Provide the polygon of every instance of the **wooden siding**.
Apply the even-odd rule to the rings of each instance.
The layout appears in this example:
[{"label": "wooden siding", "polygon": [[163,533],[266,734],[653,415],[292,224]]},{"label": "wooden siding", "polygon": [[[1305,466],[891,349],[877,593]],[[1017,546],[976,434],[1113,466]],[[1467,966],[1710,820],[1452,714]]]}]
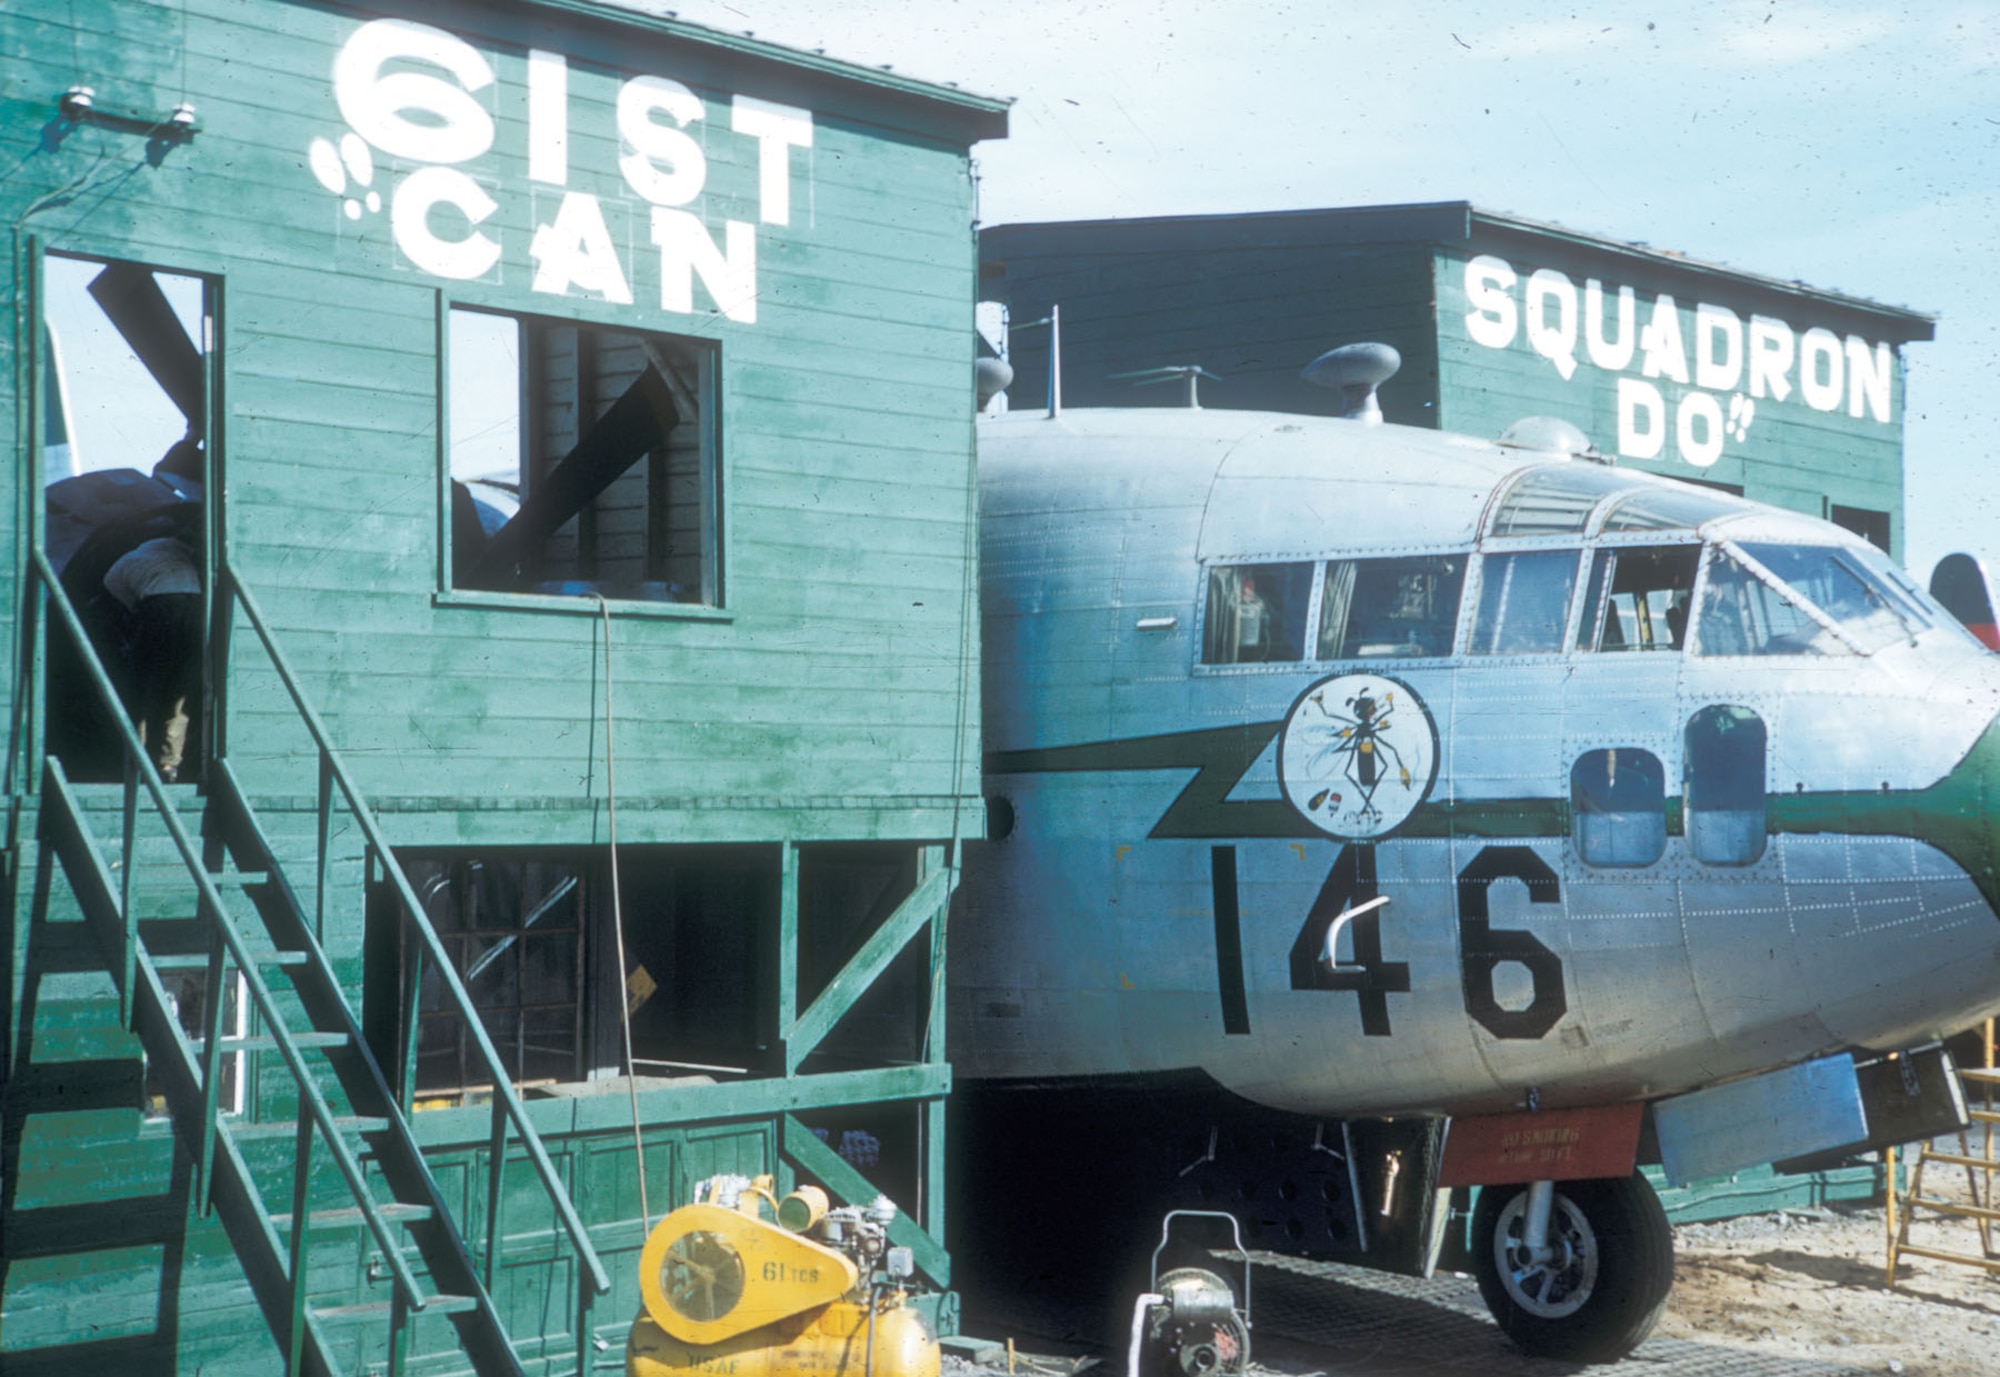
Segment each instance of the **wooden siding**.
[{"label": "wooden siding", "polygon": [[[141,139],[87,127],[28,161],[0,198],[16,209],[90,167],[102,148],[126,174],[111,191],[25,222],[39,247],[137,259],[211,275],[220,307],[218,444],[230,556],[262,599],[331,728],[372,790],[388,795],[577,801],[603,693],[588,668],[602,650],[594,603],[572,598],[525,608],[461,597],[440,602],[439,318],[449,301],[718,340],[724,618],[618,617],[614,631],[621,790],[631,796],[745,800],[732,825],[765,835],[779,806],[785,831],[845,835],[851,799],[924,799],[930,835],[951,825],[936,803],[974,790],[976,643],[968,624],[972,244],[965,150],[916,129],[891,129],[863,93],[814,110],[814,146],[793,152],[792,224],[758,224],[758,321],[751,326],[710,314],[698,285],[693,316],[649,308],[642,205],[633,205],[632,307],[531,292],[526,251],[536,199],[524,192],[523,16],[478,6],[425,12],[488,55],[498,75],[496,144],[476,167],[508,193],[484,228],[508,247],[496,280],[449,284],[394,261],[382,212],[352,224],[302,165],[309,142],[344,128],[328,85],[334,50],[363,17],[317,7],[189,2],[183,88],[200,109],[202,132],[147,168]],[[182,15],[152,5],[98,2],[56,20],[0,15],[9,127],[40,128],[52,113],[46,98],[84,70],[104,104],[162,109],[181,98]],[[727,129],[729,93],[755,86],[713,54],[661,42],[612,48],[596,27],[570,34],[571,181],[594,190],[617,163],[613,95],[632,71],[668,74],[701,92],[715,130]],[[709,135],[706,220],[757,219],[755,141]],[[231,749],[249,755],[295,750],[289,708],[247,691],[232,696]]]},{"label": "wooden siding", "polygon": [[[41,500],[29,401],[40,329],[29,288],[39,254],[121,259],[205,277],[216,309],[211,436],[222,541],[398,848],[602,848],[608,832],[607,746],[615,743],[619,840],[632,846],[766,844],[772,875],[801,842],[858,840],[903,848],[980,828],[972,425],[974,249],[967,138],[1004,120],[999,105],[680,31],[672,22],[554,3],[404,5],[405,14],[463,37],[492,65],[493,146],[464,167],[498,206],[477,228],[503,245],[498,267],[473,281],[416,271],[391,233],[393,189],[418,165],[378,153],[366,184],[347,167],[354,218],[308,169],[309,148],[347,129],[331,87],[335,52],[375,9],[287,0],[79,0],[67,7],[0,7],[0,123],[17,151],[0,203],[13,226],[0,405],[16,445],[0,532],[0,614],[17,657],[4,694],[15,727],[0,1077],[0,1369],[269,1372],[279,1357],[222,1229],[191,1195],[191,1165],[166,1123],[143,1114],[144,1064],[61,867],[36,843],[40,761],[31,753],[38,642],[20,635],[22,571]],[[606,338],[672,334],[713,346],[721,607],[598,603],[446,588],[446,323],[454,305],[594,327]],[[755,229],[755,323],[716,311],[697,280],[692,313],[666,309],[647,207],[620,182],[615,100],[625,80],[645,73],[682,81],[702,98],[707,187],[686,209],[720,245],[727,220]],[[791,1111],[884,1100],[936,1102],[950,1086],[941,1064],[730,1082],[641,1096],[653,1217],[716,1171],[792,1174],[779,1149]],[[614,1353],[635,1310],[642,1223],[629,1107],[622,1096],[531,1102],[530,1113],[614,1278],[592,1321]],[[296,887],[309,893],[317,847],[312,742],[246,624],[237,619],[225,696],[228,747]],[[568,55],[569,189],[598,197],[634,302],[535,291],[531,243],[562,195],[527,180],[526,55],[531,47]],[[529,1371],[571,1370],[576,1263],[516,1142],[506,1161],[497,1302]],[[640,534],[671,551],[649,576],[700,587],[698,449],[690,432],[639,464],[596,505],[599,572],[625,575]],[[322,944],[357,1010],[392,984],[368,945],[361,841],[337,819]],[[478,1108],[417,1114],[413,1124],[469,1237],[485,1229],[489,1114]],[[790,223],[761,220],[758,140],[730,131],[736,94],[810,109],[813,145],[790,151]],[[380,1263],[358,1233],[326,1232],[313,1246],[314,1303],[350,1304],[387,1297]],[[100,112],[156,119],[184,99],[198,109],[198,134],[150,146],[143,128],[55,120],[59,92],[92,85]],[[249,1054],[246,1118],[279,1121],[296,1112],[296,1089],[273,1055]],[[167,913],[175,862],[148,833],[134,874],[142,913]],[[422,1320],[413,1373],[462,1371],[447,1320]],[[782,917],[743,915],[762,996]],[[269,1195],[281,1195],[291,1149],[279,1139],[247,1149]],[[379,1329],[360,1328],[343,1370],[381,1363]],[[346,1203],[324,1165],[309,1184],[313,1202]],[[600,933],[585,941],[594,977],[616,966]],[[437,234],[466,233],[459,211],[438,209]],[[98,795],[94,827],[115,836],[115,811]],[[607,631],[617,718],[605,722]],[[781,1033],[796,1010],[755,1011]]]},{"label": "wooden siding", "polygon": [[[1438,334],[1440,342],[1439,417],[1446,428],[1495,437],[1513,422],[1532,415],[1555,415],[1575,424],[1621,465],[1680,478],[1738,486],[1752,500],[1824,517],[1833,503],[1890,513],[1893,550],[1901,551],[1903,378],[1900,350],[1905,325],[1852,312],[1699,267],[1614,261],[1564,243],[1537,244],[1514,235],[1439,251],[1436,257]],[[1644,329],[1660,296],[1672,296],[1692,368],[1696,302],[1714,302],[1747,322],[1754,314],[1785,321],[1796,335],[1816,326],[1891,346],[1888,420],[1849,416],[1846,387],[1833,411],[1818,411],[1803,402],[1794,364],[1789,398],[1749,398],[1746,378],[1731,392],[1711,393],[1725,418],[1737,396],[1754,402],[1754,412],[1742,435],[1724,432],[1720,457],[1701,467],[1678,454],[1676,408],[1696,387],[1663,376],[1645,377],[1643,347],[1628,368],[1615,373],[1595,367],[1579,337],[1575,375],[1567,379],[1526,340],[1525,317],[1510,347],[1486,347],[1471,339],[1465,321],[1474,308],[1466,291],[1467,263],[1479,252],[1501,257],[1519,276],[1512,292],[1518,307],[1528,275],[1545,267],[1565,274],[1580,295],[1587,279],[1598,278],[1610,297],[1624,284],[1636,292],[1635,331]],[[1618,454],[1620,377],[1657,387],[1664,407],[1665,444],[1657,459]]]},{"label": "wooden siding", "polygon": [[[980,296],[1007,304],[1012,322],[1025,325],[1061,307],[1064,406],[1172,407],[1182,404],[1182,383],[1139,385],[1113,375],[1176,365],[1199,365],[1220,376],[1199,382],[1203,407],[1337,414],[1337,396],[1301,381],[1299,371],[1327,349],[1362,338],[1392,343],[1404,354],[1403,376],[1381,396],[1389,420],[1428,425],[1427,396],[1436,366],[1427,256],[1413,245],[1219,246],[1196,253],[1117,248],[1102,235],[1044,227],[1031,251],[1010,252],[1004,230],[987,240]],[[1010,359],[1016,375],[1008,400],[1014,410],[1047,406],[1047,327],[1016,330],[1011,337]]]}]

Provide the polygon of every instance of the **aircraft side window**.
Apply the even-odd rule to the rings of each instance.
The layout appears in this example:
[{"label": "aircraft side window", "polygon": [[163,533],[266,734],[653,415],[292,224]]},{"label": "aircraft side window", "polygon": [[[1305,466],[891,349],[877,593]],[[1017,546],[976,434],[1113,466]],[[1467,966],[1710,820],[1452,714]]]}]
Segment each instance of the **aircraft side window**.
[{"label": "aircraft side window", "polygon": [[1308,561],[1299,563],[1214,566],[1209,571],[1202,657],[1205,664],[1233,664],[1299,661],[1302,657],[1314,565]]},{"label": "aircraft side window", "polygon": [[1683,797],[1689,849],[1697,860],[1712,865],[1749,865],[1762,857],[1766,843],[1765,761],[1768,732],[1758,714],[1741,706],[1715,705],[1694,713],[1685,730]]},{"label": "aircraft side window", "polygon": [[1587,751],[1577,758],[1571,773],[1572,838],[1582,861],[1596,867],[1628,868],[1652,865],[1664,854],[1666,840],[1664,769],[1656,755],[1636,747]]},{"label": "aircraft side window", "polygon": [[1599,550],[1594,557],[1583,616],[1580,621],[1577,643],[1579,649],[1606,651],[1678,651],[1684,647],[1689,617],[1691,592],[1699,562],[1700,546],[1687,545],[1655,548],[1624,548]]},{"label": "aircraft side window", "polygon": [[1707,656],[1806,655],[1843,655],[1852,653],[1851,648],[1817,622],[1797,602],[1761,580],[1721,550],[1712,550],[1691,643],[1694,652]]},{"label": "aircraft side window", "polygon": [[1360,658],[1421,657],[1449,655],[1453,644],[1465,563],[1463,556],[1421,556],[1402,558],[1328,561],[1323,588],[1316,657],[1322,660]]},{"label": "aircraft side window", "polygon": [[1483,655],[1553,653],[1561,651],[1570,598],[1577,575],[1578,553],[1572,549],[1489,554],[1482,563],[1480,599],[1470,652]]}]

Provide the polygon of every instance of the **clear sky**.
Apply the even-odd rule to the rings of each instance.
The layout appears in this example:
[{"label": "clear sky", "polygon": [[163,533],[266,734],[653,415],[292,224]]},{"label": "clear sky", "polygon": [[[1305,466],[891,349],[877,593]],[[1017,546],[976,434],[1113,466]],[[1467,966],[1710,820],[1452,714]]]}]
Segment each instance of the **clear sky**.
[{"label": "clear sky", "polygon": [[1990,380],[2000,332],[2000,3],[1796,3],[1792,0],[1708,0],[1698,5],[1460,0],[1265,0],[848,0],[626,0],[686,19],[1016,100],[1009,139],[977,149],[984,223],[1456,200],[1938,315],[1937,340],[1907,346],[1907,552],[1922,574],[1949,548],[2000,554],[2000,478],[1994,471],[2000,392]]}]

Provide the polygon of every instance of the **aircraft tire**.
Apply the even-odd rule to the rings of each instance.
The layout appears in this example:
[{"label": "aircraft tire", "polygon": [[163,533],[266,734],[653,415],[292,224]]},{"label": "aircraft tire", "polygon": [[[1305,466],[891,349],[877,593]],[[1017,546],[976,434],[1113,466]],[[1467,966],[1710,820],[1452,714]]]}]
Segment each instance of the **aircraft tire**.
[{"label": "aircraft tire", "polygon": [[1664,1308],[1673,1281],[1672,1231],[1651,1184],[1637,1174],[1628,1177],[1558,1183],[1551,1213],[1550,1241],[1558,1250],[1554,1265],[1527,1267],[1518,1250],[1528,1191],[1521,1185],[1483,1188],[1474,1221],[1473,1258],[1480,1293],[1500,1327],[1525,1354],[1578,1362],[1605,1362],[1622,1358],[1647,1337]]}]

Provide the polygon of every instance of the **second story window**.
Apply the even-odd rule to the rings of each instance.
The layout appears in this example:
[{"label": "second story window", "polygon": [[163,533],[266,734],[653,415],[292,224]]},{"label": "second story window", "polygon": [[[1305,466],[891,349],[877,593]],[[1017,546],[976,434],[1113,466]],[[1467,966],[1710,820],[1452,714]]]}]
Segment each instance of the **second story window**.
[{"label": "second story window", "polygon": [[712,341],[454,308],[450,314],[451,583],[453,588],[711,605],[721,602],[718,549],[717,352]]}]

